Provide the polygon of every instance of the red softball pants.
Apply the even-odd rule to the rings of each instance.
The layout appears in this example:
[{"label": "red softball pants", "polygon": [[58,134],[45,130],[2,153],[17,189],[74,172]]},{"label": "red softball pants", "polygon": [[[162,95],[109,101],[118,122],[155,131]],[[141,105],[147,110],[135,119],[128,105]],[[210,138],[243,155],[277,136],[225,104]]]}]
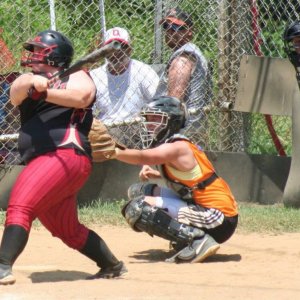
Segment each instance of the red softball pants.
[{"label": "red softball pants", "polygon": [[74,149],[59,149],[54,152],[45,154],[33,159],[22,171],[18,177],[12,190],[7,209],[5,225],[19,225],[23,227],[29,232],[34,219],[38,218],[43,225],[51,232],[53,236],[60,238],[63,242],[73,249],[80,250],[86,242],[89,229],[80,223],[78,219],[77,206],[77,201],[76,197],[79,190],[83,186],[91,172],[91,162],[87,156],[75,153]]}]

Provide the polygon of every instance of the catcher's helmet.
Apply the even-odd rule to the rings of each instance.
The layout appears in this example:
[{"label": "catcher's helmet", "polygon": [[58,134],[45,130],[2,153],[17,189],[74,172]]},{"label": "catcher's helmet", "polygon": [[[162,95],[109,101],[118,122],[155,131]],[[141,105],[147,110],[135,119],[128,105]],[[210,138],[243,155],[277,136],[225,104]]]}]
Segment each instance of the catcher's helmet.
[{"label": "catcher's helmet", "polygon": [[[72,44],[68,38],[59,32],[52,30],[46,30],[39,33],[35,38],[24,43],[23,46],[28,54],[23,55],[21,62],[21,66],[30,66],[33,64],[45,64],[56,67],[60,67],[65,68],[69,66],[72,60],[74,52]],[[34,52],[34,45],[43,49],[38,52]]]},{"label": "catcher's helmet", "polygon": [[144,149],[151,148],[161,144],[167,139],[176,133],[178,133],[180,129],[184,127],[185,122],[186,118],[186,112],[185,105],[178,99],[174,97],[162,96],[161,97],[155,98],[141,110],[142,121],[140,127],[140,134],[142,141]]}]

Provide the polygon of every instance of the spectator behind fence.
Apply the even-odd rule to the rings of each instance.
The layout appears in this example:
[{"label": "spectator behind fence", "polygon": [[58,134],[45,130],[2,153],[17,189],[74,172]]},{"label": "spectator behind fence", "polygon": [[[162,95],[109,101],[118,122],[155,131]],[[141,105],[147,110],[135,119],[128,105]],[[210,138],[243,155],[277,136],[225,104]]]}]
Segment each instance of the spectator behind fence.
[{"label": "spectator behind fence", "polygon": [[6,119],[7,113],[5,108],[9,98],[8,92],[9,88],[9,84],[5,79],[3,80],[1,79],[2,75],[0,75],[0,128],[2,133],[7,126],[7,125],[5,121]]},{"label": "spectator behind fence", "polygon": [[198,114],[190,116],[183,133],[193,138],[199,132],[199,127],[204,125],[199,120],[203,119],[204,113],[200,109],[207,105],[210,97],[210,82],[208,78],[208,64],[206,59],[201,51],[196,45],[192,43],[194,25],[191,16],[177,7],[168,11],[166,15],[160,22],[165,33],[165,41],[167,45],[173,52],[170,57],[164,72],[161,77],[156,96],[166,95],[178,98],[185,103],[188,109],[196,109]]},{"label": "spectator behind fence", "polygon": [[[15,64],[15,60],[13,55],[6,43],[2,34],[4,29],[0,28],[0,134],[14,133],[18,129],[17,114],[17,110],[13,108],[9,101],[9,92],[10,84],[15,80],[19,73],[15,72],[11,72]],[[8,163],[17,162],[18,159],[16,153],[16,143],[13,141],[8,141],[10,142],[0,143],[0,163]]]},{"label": "spectator behind fence", "polygon": [[[94,107],[94,117],[106,123],[110,122],[120,122],[131,119],[138,115],[141,109],[146,103],[150,102],[156,91],[159,80],[159,78],[155,71],[148,65],[140,61],[131,58],[132,50],[131,40],[128,31],[123,28],[117,27],[108,30],[105,34],[104,41],[104,46],[113,41],[119,41],[121,44],[121,49],[116,51],[106,59],[106,64],[90,71],[91,76],[95,83],[97,89],[96,100]],[[118,140],[131,147],[137,147],[139,138],[135,131],[136,126],[131,126],[130,130],[126,132],[122,132],[121,128],[116,128],[110,131]]]},{"label": "spectator behind fence", "polygon": [[10,106],[9,99],[9,91],[10,85],[20,74],[17,72],[12,72],[10,73],[4,74],[0,74],[0,124],[1,132],[3,132],[8,133],[8,132],[12,133],[14,132],[10,132],[9,128],[11,124],[7,123],[7,118],[10,111],[12,115],[15,111],[15,110],[11,104]]},{"label": "spectator behind fence", "polygon": [[[12,106],[9,100],[9,91],[11,83],[20,75],[17,71],[5,74],[0,74],[0,134],[10,134],[15,133],[19,130],[18,111],[16,108]],[[0,144],[0,163],[6,163],[8,164],[13,163],[20,163],[19,158],[17,151],[17,141],[7,141]]]},{"label": "spectator behind fence", "polygon": [[9,98],[8,94],[9,84],[14,80],[10,80],[13,78],[12,77],[8,71],[10,69],[14,66],[15,62],[15,60],[11,52],[7,46],[3,38],[2,37],[3,30],[4,29],[0,28],[0,81],[0,125],[1,131],[7,127],[7,125],[5,121],[7,115],[7,111],[6,106],[8,102]]},{"label": "spectator behind fence", "polygon": [[[0,134],[3,134],[8,126],[6,122],[7,113],[6,106],[8,102],[9,97],[8,93],[9,87],[9,83],[2,79],[3,77],[4,76],[0,75]],[[8,156],[9,151],[6,146],[6,145],[0,142],[0,164],[3,164]]]}]

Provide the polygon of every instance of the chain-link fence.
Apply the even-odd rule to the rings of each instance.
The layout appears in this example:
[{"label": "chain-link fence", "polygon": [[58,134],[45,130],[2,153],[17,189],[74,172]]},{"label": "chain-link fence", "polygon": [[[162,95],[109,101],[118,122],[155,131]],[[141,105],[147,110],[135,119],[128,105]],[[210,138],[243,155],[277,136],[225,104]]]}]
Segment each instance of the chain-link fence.
[{"label": "chain-link fence", "polygon": [[[187,129],[187,133],[203,146],[205,150],[218,151],[244,151],[252,153],[278,154],[278,150],[274,145],[274,129],[278,140],[289,155],[291,147],[291,121],[289,117],[256,115],[244,113],[238,113],[231,110],[237,88],[239,66],[242,55],[251,54],[261,56],[284,57],[282,33],[287,23],[299,18],[300,6],[299,2],[294,0],[264,0],[260,1],[230,0],[211,0],[207,1],[191,0],[109,0],[80,0],[72,1],[62,0],[58,1],[50,0],[32,1],[34,0],[14,1],[2,0],[0,4],[0,68],[1,72],[0,83],[0,125],[1,135],[17,133],[19,126],[18,110],[10,105],[8,98],[8,86],[18,74],[22,72],[19,66],[23,42],[33,37],[40,31],[51,28],[62,32],[73,41],[75,52],[75,60],[98,47],[103,39],[105,31],[116,26],[125,28],[130,32],[133,50],[132,57],[149,65],[160,74],[167,63],[171,53],[164,40],[164,33],[159,22],[167,11],[176,6],[191,14],[194,22],[193,41],[202,51],[208,62],[208,70],[206,80],[210,82],[205,91],[210,101],[198,112],[199,116],[193,125],[194,130]],[[2,164],[19,164],[16,140],[0,141],[0,159]],[[130,141],[134,135],[131,126],[123,125],[118,128],[124,138]],[[101,61],[90,68],[94,68],[102,65],[105,61]],[[139,148],[139,143],[135,140],[130,143]],[[269,131],[273,130],[273,138]]]}]

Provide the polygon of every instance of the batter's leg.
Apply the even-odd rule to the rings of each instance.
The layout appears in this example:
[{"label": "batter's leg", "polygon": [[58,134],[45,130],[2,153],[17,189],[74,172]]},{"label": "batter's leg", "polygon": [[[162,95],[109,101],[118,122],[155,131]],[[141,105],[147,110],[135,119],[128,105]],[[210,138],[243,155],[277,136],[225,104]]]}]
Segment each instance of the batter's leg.
[{"label": "batter's leg", "polygon": [[2,238],[0,249],[0,285],[14,284],[16,280],[12,273],[12,267],[15,261],[24,249],[27,243],[28,239],[28,233],[22,226],[16,225],[10,225],[5,227]]}]

